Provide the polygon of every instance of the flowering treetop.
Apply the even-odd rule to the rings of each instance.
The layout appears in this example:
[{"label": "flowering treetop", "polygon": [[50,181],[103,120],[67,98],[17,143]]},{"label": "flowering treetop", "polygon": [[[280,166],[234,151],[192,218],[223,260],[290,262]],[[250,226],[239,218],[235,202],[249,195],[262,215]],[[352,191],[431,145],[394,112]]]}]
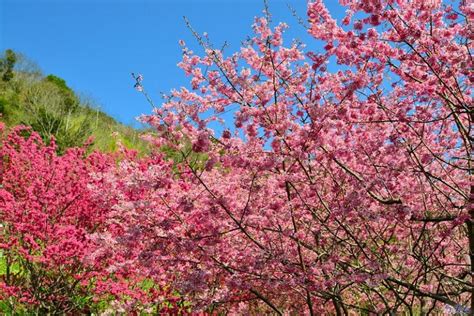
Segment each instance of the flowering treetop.
[{"label": "flowering treetop", "polygon": [[[472,36],[473,5],[465,3],[446,4],[439,1],[375,0],[371,1],[340,1],[348,10],[340,24],[331,15],[321,0],[308,3],[308,32],[324,45],[320,51],[306,51],[301,43],[283,44],[284,23],[271,28],[268,17],[257,18],[253,27],[255,34],[239,51],[228,56],[195,33],[204,50],[204,56],[196,55],[183,44],[183,60],[179,65],[191,79],[191,89],[175,89],[155,114],[143,118],[158,129],[157,143],[167,145],[180,153],[181,159],[173,169],[174,189],[161,192],[149,184],[146,190],[151,203],[159,203],[160,213],[153,207],[146,212],[160,228],[160,233],[138,233],[170,246],[154,250],[157,268],[170,262],[181,271],[175,286],[199,306],[223,306],[261,311],[266,308],[278,313],[288,311],[316,313],[332,309],[339,314],[354,310],[380,313],[408,310],[435,310],[443,306],[471,305],[472,287],[470,278],[474,238],[471,221],[473,215],[472,162]],[[206,154],[205,164],[199,162],[194,153]],[[223,114],[233,112],[233,120],[223,121]],[[339,65],[335,72],[327,68],[332,62]],[[139,174],[150,180],[149,170]],[[221,124],[221,133],[211,127]]]}]

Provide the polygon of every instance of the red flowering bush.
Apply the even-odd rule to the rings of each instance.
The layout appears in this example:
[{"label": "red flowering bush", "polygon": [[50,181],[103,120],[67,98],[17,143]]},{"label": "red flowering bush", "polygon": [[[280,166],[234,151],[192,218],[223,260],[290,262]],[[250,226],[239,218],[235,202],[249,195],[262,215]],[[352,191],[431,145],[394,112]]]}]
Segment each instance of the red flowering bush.
[{"label": "red flowering bush", "polygon": [[18,127],[8,134],[3,136],[0,151],[2,159],[1,166],[0,213],[1,225],[0,244],[1,248],[2,272],[0,283],[0,294],[2,299],[13,308],[17,304],[28,306],[40,312],[69,312],[81,310],[87,302],[75,301],[78,297],[85,296],[93,276],[97,269],[94,265],[85,264],[83,260],[93,248],[89,235],[95,231],[103,229],[103,221],[107,210],[91,200],[91,193],[88,187],[91,183],[90,172],[109,168],[111,160],[100,154],[93,154],[86,158],[84,149],[70,149],[61,156],[57,156],[54,140],[48,145],[44,145],[39,135],[24,127]]},{"label": "red flowering bush", "polygon": [[[106,220],[113,209],[108,205],[99,203],[94,197],[98,192],[92,191],[101,185],[96,175],[115,168],[116,157],[95,152],[87,156],[84,148],[69,149],[61,156],[57,155],[54,140],[46,146],[38,134],[25,127],[18,127],[2,137],[0,149],[1,158],[0,219],[1,224],[0,243],[1,250],[0,293],[3,311],[13,313],[24,311],[43,314],[84,313],[108,310],[119,311],[158,310],[173,311],[179,298],[173,293],[166,292],[166,288],[158,288],[137,271],[124,271],[120,274],[113,266],[119,264],[110,260],[111,246],[104,250],[102,241],[96,236],[105,234],[111,228]],[[157,303],[157,296],[162,301],[166,300],[166,304]]]}]

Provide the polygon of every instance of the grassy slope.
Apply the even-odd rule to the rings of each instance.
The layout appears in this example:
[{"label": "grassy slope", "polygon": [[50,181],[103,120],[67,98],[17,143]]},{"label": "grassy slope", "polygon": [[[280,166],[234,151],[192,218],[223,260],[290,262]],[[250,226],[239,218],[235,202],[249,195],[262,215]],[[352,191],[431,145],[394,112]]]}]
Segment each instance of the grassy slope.
[{"label": "grassy slope", "polygon": [[32,126],[47,142],[51,136],[55,137],[60,149],[63,150],[68,147],[81,146],[91,135],[94,140],[92,148],[107,152],[117,150],[117,140],[128,148],[135,149],[142,153],[149,151],[147,143],[140,139],[140,134],[144,132],[122,124],[107,114],[90,105],[88,101],[82,100],[74,91],[69,88],[64,80],[53,75],[45,76],[38,71],[15,70],[12,77],[6,81],[0,78],[0,120],[10,127],[22,124]]}]

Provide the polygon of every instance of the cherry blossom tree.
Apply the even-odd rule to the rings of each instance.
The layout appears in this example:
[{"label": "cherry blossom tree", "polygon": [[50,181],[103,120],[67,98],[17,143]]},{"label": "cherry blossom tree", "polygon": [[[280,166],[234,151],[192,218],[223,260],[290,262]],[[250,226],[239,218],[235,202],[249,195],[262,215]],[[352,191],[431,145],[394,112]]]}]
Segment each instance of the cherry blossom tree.
[{"label": "cherry blossom tree", "polygon": [[[183,60],[179,65],[191,79],[191,87],[172,91],[163,104],[143,120],[156,127],[158,134],[153,141],[176,151],[181,157],[172,164],[159,155],[140,161],[124,160],[121,171],[102,175],[114,189],[102,196],[104,203],[116,202],[116,212],[108,219],[117,223],[113,239],[118,254],[126,259],[129,269],[142,269],[161,286],[175,289],[198,310],[225,310],[243,313],[333,313],[340,315],[352,313],[421,313],[442,312],[449,308],[466,313],[474,310],[473,280],[474,264],[474,192],[472,181],[473,110],[472,105],[472,22],[474,6],[467,2],[445,3],[439,0],[340,0],[348,11],[339,24],[320,0],[308,2],[308,32],[322,48],[310,51],[301,43],[283,44],[285,24],[272,25],[268,12],[253,25],[255,35],[233,54],[214,48],[206,38],[193,31],[205,53],[200,57],[183,44]],[[138,90],[146,94],[140,79]]]}]

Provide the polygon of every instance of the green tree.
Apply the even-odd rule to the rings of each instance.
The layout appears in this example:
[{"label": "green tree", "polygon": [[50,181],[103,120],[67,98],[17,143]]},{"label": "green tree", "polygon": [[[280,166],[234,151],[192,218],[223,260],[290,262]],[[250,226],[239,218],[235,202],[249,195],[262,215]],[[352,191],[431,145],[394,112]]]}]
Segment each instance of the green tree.
[{"label": "green tree", "polygon": [[4,56],[0,61],[0,67],[2,74],[2,81],[6,82],[10,81],[13,77],[14,76],[14,72],[13,70],[17,59],[16,55],[13,50],[9,49],[7,49]]}]

